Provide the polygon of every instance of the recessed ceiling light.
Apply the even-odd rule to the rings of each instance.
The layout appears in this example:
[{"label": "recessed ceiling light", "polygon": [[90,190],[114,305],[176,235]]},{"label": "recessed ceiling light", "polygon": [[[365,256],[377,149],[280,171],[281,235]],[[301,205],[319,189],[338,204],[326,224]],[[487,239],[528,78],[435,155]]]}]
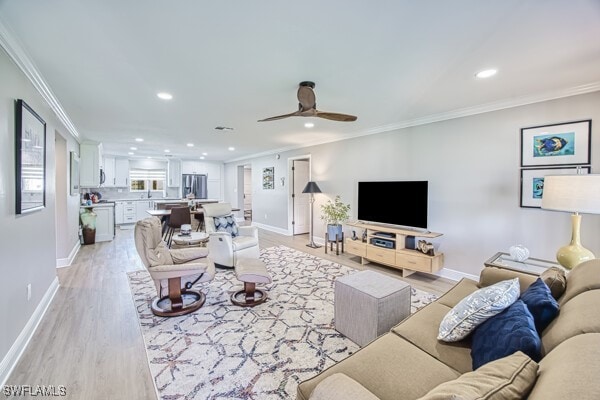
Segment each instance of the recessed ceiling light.
[{"label": "recessed ceiling light", "polygon": [[486,69],[488,70],[483,70],[477,73],[476,76],[478,78],[488,78],[495,75],[497,72],[497,70],[495,69]]},{"label": "recessed ceiling light", "polygon": [[192,143],[187,143],[187,147],[194,147],[194,144]]},{"label": "recessed ceiling light", "polygon": [[135,151],[137,150],[137,147],[130,147],[130,150]]},{"label": "recessed ceiling light", "polygon": [[203,156],[207,156],[208,154],[205,152],[202,153]]},{"label": "recessed ceiling light", "polygon": [[134,155],[134,153],[132,152],[128,152],[128,155]]},{"label": "recessed ceiling light", "polygon": [[163,92],[159,92],[158,94],[157,92],[157,97],[164,100],[170,100],[174,97],[169,93]]},{"label": "recessed ceiling light", "polygon": [[142,138],[136,138],[135,141],[138,142],[142,142],[145,140]]},{"label": "recessed ceiling light", "polygon": [[152,157],[151,156],[147,156],[147,159],[151,159]]},{"label": "recessed ceiling light", "polygon": [[170,150],[169,149],[165,149],[164,152],[166,153],[170,153]]},{"label": "recessed ceiling light", "polygon": [[201,156],[200,159],[203,160],[206,158],[203,156]]},{"label": "recessed ceiling light", "polygon": [[229,147],[228,149],[229,151],[233,151],[236,149],[233,147]]},{"label": "recessed ceiling light", "polygon": [[310,122],[308,122],[303,125],[307,128],[312,128],[314,127],[314,123]]}]

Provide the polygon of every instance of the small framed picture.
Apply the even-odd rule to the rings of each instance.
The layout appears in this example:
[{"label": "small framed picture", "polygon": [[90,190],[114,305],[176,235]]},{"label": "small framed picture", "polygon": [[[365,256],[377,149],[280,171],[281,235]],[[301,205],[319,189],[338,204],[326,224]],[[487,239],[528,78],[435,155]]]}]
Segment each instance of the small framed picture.
[{"label": "small framed picture", "polygon": [[591,141],[591,120],[578,121],[524,128],[521,129],[521,167],[531,167],[569,165],[586,165],[590,164]]},{"label": "small framed picture", "polygon": [[544,182],[544,177],[547,175],[565,175],[586,174],[590,174],[590,167],[569,167],[565,168],[545,168],[521,169],[521,177],[520,206],[524,208],[541,208],[541,203],[543,194]]},{"label": "small framed picture", "polygon": [[263,168],[263,189],[274,189],[274,167],[269,167],[267,168]]}]

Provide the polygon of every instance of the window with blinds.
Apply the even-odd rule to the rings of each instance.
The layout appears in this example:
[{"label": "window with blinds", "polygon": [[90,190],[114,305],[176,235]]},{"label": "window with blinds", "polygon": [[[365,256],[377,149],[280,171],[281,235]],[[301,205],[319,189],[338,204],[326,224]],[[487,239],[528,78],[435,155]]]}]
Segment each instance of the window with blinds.
[{"label": "window with blinds", "polygon": [[139,169],[131,168],[129,173],[130,181],[130,191],[161,191],[165,189],[166,174],[166,170],[156,169]]}]

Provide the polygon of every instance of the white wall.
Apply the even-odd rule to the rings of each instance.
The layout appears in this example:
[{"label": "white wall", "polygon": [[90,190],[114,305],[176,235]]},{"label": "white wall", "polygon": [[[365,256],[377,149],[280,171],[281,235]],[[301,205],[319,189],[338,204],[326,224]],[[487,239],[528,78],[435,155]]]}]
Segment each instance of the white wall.
[{"label": "white wall", "polygon": [[[340,193],[343,201],[350,203],[353,216],[356,220],[357,182],[368,180],[429,180],[429,229],[445,234],[437,241],[445,255],[445,267],[465,273],[478,275],[484,261],[499,251],[506,251],[510,245],[520,243],[530,248],[532,257],[554,259],[555,251],[570,240],[570,219],[568,214],[519,208],[520,165],[520,129],[524,127],[592,118],[592,173],[600,172],[597,162],[600,155],[600,138],[598,132],[600,121],[600,92],[587,94],[414,127],[281,153],[281,159],[276,161],[274,155],[226,164],[226,199],[234,199],[230,189],[235,186],[233,170],[237,165],[252,164],[255,199],[253,221],[287,231],[287,190],[277,184],[285,169],[283,165],[289,157],[301,154],[311,154],[312,166],[312,179],[318,183],[324,193],[315,197],[315,237],[324,237],[324,227],[319,218],[320,204]],[[582,224],[582,240],[584,245],[600,257],[600,216],[585,215]],[[276,190],[259,190],[261,167],[275,165]],[[394,195],[382,198],[382,205],[394,207]]]},{"label": "white wall", "polygon": [[[58,121],[54,114],[31,84],[13,63],[3,50],[0,50],[0,224],[0,252],[2,259],[0,263],[0,274],[3,283],[0,297],[0,361],[4,358],[34,312],[36,308],[56,277],[56,272],[57,244],[55,225],[55,131],[68,132]],[[15,212],[15,100],[21,98],[46,121],[46,207],[42,210],[19,216]],[[77,236],[77,224],[67,229],[65,237],[58,238],[60,243],[64,240],[66,249],[73,238],[73,233]],[[76,148],[76,141],[71,136],[67,140],[67,149]],[[32,284],[32,299],[27,301],[27,284]],[[68,213],[77,213],[68,206]]]}]

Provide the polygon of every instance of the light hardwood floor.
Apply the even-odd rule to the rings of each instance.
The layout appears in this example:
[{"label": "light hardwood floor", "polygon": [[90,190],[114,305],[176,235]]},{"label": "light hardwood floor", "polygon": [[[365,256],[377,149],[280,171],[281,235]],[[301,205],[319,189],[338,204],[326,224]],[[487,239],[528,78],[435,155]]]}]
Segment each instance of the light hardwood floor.
[{"label": "light hardwood floor", "polygon": [[[143,268],[133,244],[133,230],[118,230],[115,240],[82,247],[72,266],[58,269],[60,286],[45,316],[15,369],[7,381],[8,385],[65,385],[68,399],[157,399],[150,374],[144,345],[129,287],[126,272]],[[372,269],[395,276],[408,282],[415,287],[432,293],[443,294],[455,283],[446,279],[417,273],[402,279],[395,270],[374,264],[361,265],[358,258],[346,254],[324,253],[324,248],[314,249],[305,246],[308,241],[307,235],[285,236],[260,229],[259,240],[262,248],[283,245],[359,269]]]}]

